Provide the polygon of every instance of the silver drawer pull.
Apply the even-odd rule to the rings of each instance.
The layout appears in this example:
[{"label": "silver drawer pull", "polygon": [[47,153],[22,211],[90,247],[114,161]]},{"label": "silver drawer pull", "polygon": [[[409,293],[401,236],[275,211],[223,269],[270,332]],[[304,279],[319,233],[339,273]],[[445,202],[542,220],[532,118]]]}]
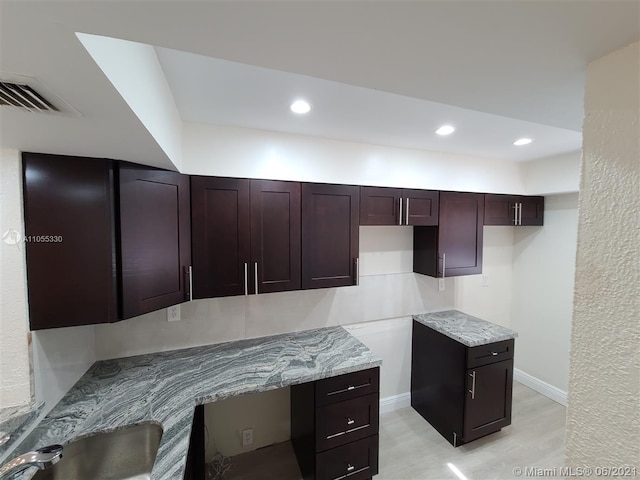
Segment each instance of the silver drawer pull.
[{"label": "silver drawer pull", "polygon": [[345,430],[345,431],[326,436],[327,440],[351,433],[362,429],[370,427],[370,424],[366,424],[357,427]]},{"label": "silver drawer pull", "polygon": [[491,352],[492,357],[493,356],[497,356],[498,354],[498,352]]},{"label": "silver drawer pull", "polygon": [[355,423],[355,420],[351,419],[352,418],[347,418],[347,425],[351,425]]},{"label": "silver drawer pull", "polygon": [[367,384],[355,385],[350,385],[346,388],[340,390],[329,392],[325,395],[330,396],[335,395],[347,392],[366,387],[368,387],[372,384],[369,383],[365,383]]},{"label": "silver drawer pull", "polygon": [[354,470],[356,468],[353,465],[349,464],[348,464],[347,468],[347,472],[350,472]]}]

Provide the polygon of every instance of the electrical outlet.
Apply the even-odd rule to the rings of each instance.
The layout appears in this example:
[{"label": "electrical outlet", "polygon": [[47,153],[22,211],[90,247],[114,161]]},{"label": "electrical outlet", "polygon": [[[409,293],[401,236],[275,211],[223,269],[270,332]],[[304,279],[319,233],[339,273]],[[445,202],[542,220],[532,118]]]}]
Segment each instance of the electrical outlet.
[{"label": "electrical outlet", "polygon": [[253,429],[251,428],[247,428],[249,429],[242,430],[241,434],[242,438],[242,446],[249,446],[253,444]]},{"label": "electrical outlet", "polygon": [[481,281],[482,287],[488,287],[489,285],[489,278],[488,274],[483,274],[482,277],[482,283]]},{"label": "electrical outlet", "polygon": [[167,320],[170,322],[176,321],[180,321],[181,320],[180,309],[180,305],[175,305],[167,308]]},{"label": "electrical outlet", "polygon": [[445,291],[445,279],[441,278],[439,278],[438,281],[438,290],[441,291]]}]

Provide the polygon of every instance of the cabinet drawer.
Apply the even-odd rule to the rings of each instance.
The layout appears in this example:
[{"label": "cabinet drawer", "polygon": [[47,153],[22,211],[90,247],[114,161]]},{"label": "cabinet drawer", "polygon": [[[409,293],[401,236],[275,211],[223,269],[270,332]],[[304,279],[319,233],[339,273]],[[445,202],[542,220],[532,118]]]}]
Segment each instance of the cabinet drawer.
[{"label": "cabinet drawer", "polygon": [[373,436],[338,447],[316,455],[316,480],[362,480],[370,478],[378,473],[378,434]]},{"label": "cabinet drawer", "polygon": [[316,382],[316,405],[321,406],[339,402],[365,395],[379,391],[379,367],[360,371],[320,380]]},{"label": "cabinet drawer", "polygon": [[497,362],[513,358],[514,354],[514,339],[474,347],[470,347],[467,349],[466,368],[472,368]]},{"label": "cabinet drawer", "polygon": [[316,451],[320,452],[341,445],[378,433],[379,415],[379,393],[374,393],[369,395],[318,408],[316,412]]}]

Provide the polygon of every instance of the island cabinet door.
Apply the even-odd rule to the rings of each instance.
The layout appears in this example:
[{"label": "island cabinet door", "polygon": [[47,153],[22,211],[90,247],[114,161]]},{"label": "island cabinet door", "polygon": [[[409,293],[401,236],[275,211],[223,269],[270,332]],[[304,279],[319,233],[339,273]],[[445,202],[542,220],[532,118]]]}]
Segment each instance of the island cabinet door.
[{"label": "island cabinet door", "polygon": [[189,268],[191,264],[191,242],[189,177],[175,172],[121,162],[118,167],[119,181],[120,259],[121,318],[125,319],[184,302],[189,300]]},{"label": "island cabinet door", "polygon": [[496,431],[511,423],[512,390],[513,376],[513,359],[502,361],[467,370],[466,380],[467,388],[465,403],[463,439],[465,443]]},{"label": "island cabinet door", "polygon": [[359,186],[303,183],[302,188],[302,288],[309,289],[354,285],[358,284],[359,214]]},{"label": "island cabinet door", "polygon": [[249,281],[250,247],[250,188],[248,179],[242,179],[193,176],[191,182],[192,245],[193,269],[192,273],[193,289],[193,298],[205,298],[248,294]]}]

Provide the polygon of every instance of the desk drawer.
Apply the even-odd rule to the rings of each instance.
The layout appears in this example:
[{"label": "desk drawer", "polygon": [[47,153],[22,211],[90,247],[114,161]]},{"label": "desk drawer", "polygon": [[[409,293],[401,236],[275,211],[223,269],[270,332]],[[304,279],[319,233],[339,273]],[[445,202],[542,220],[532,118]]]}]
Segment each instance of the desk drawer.
[{"label": "desk drawer", "polygon": [[378,473],[378,434],[373,436],[338,447],[316,455],[316,469],[315,480],[362,480],[370,478]]},{"label": "desk drawer", "polygon": [[467,348],[467,353],[466,364],[467,368],[473,368],[513,358],[514,354],[514,339],[473,347]]},{"label": "desk drawer", "polygon": [[379,391],[379,366],[371,369],[359,371],[320,380],[316,381],[316,405],[321,406],[344,401],[349,399],[358,397]]},{"label": "desk drawer", "polygon": [[374,393],[369,395],[338,403],[318,408],[316,412],[316,451],[320,452],[341,445],[378,433],[379,421],[379,393]]}]

